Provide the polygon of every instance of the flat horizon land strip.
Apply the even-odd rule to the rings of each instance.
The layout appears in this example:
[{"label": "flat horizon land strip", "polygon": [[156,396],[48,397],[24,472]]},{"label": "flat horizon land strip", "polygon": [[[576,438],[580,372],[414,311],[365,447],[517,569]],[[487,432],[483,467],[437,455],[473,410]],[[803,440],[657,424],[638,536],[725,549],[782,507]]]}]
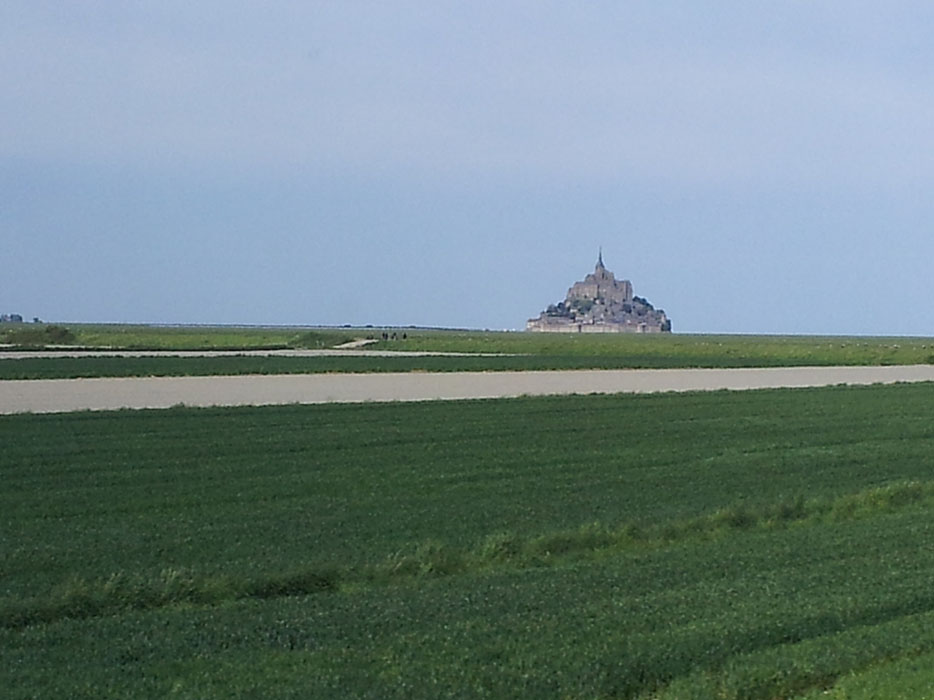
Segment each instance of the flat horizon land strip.
[{"label": "flat horizon land strip", "polygon": [[280,326],[241,326],[118,324],[21,324],[0,325],[0,343],[22,348],[32,348],[50,346],[69,346],[88,349],[96,348],[134,350],[245,350],[332,347],[375,332],[342,328],[319,328]]},{"label": "flat horizon land strip", "polygon": [[[145,326],[75,327],[76,345],[112,348],[113,356],[52,359],[13,359],[0,357],[0,379],[315,373],[334,372],[487,371],[652,368],[702,368],[922,364],[934,364],[934,339],[922,338],[637,334],[557,334],[475,331],[436,331],[416,329],[356,329],[166,328]],[[367,347],[373,350],[469,353],[467,357],[258,357],[238,355],[237,350],[288,348],[328,348],[351,340],[368,338],[378,341]],[[205,349],[230,351],[230,356],[216,358],[120,357],[120,349]],[[384,331],[390,339],[381,340]]]},{"label": "flat horizon land strip", "polygon": [[919,663],[934,653],[934,477],[934,384],[633,396],[550,397],[434,404],[368,404],[0,416],[0,649],[0,686],[7,697],[391,697],[780,698],[889,683],[909,690],[926,680]]}]

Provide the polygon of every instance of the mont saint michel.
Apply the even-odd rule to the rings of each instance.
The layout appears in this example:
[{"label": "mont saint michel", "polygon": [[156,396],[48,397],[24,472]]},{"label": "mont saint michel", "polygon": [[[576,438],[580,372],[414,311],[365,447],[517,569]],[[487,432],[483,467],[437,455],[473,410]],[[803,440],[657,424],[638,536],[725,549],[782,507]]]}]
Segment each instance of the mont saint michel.
[{"label": "mont saint michel", "polygon": [[662,309],[657,310],[645,299],[634,295],[632,283],[628,280],[617,280],[612,272],[605,267],[601,250],[593,273],[589,274],[581,281],[576,282],[568,291],[565,300],[551,305],[536,318],[528,320],[526,327],[527,331],[575,333],[654,333],[671,331],[671,322]]}]

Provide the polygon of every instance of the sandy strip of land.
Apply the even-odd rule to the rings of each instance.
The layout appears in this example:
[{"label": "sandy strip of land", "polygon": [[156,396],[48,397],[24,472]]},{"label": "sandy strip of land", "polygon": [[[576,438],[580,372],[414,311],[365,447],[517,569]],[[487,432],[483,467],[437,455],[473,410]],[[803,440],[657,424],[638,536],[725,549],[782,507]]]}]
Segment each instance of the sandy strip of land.
[{"label": "sandy strip of land", "polygon": [[566,371],[275,375],[196,377],[114,378],[0,381],[0,413],[39,413],[93,410],[163,408],[179,405],[198,406],[272,405],[300,403],[415,401],[513,397],[524,395],[561,395],[568,394],[676,392],[725,389],[736,390],[930,381],[934,381],[934,365],[873,367],[815,367],[752,369],[590,370]]}]

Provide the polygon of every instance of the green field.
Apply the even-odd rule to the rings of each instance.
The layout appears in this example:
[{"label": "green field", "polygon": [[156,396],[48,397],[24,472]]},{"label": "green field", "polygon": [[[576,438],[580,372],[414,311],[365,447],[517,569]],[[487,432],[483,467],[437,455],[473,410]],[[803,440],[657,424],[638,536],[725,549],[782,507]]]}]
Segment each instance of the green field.
[{"label": "green field", "polygon": [[863,671],[851,673],[842,679],[830,690],[815,691],[805,696],[807,700],[934,700],[934,654],[927,653],[917,656],[912,655],[894,662],[871,667]]},{"label": "green field", "polygon": [[934,654],[934,452],[934,384],[672,395],[539,398],[467,402],[116,412],[0,416],[0,545],[0,684],[7,697],[557,697],[774,698],[819,693],[839,682],[839,694],[888,680],[908,689],[928,678],[917,664]]},{"label": "green field", "polygon": [[409,331],[407,340],[381,341],[374,348],[459,352],[493,352],[511,354],[528,354],[546,357],[579,357],[608,358],[628,356],[632,362],[651,367],[669,364],[680,366],[759,366],[817,364],[900,364],[934,362],[934,338],[878,337],[679,334],[573,334],[450,330],[446,331]]},{"label": "green field", "polygon": [[[355,329],[165,328],[146,326],[72,326],[75,346],[113,349],[113,356],[54,359],[9,359],[0,350],[0,379],[25,379],[118,376],[159,376],[349,372],[477,371],[709,367],[707,368],[799,366],[924,364],[934,363],[934,339],[919,338],[705,335],[573,335],[512,332]],[[238,355],[237,350],[281,348],[328,348],[352,339],[378,339],[368,350],[467,353],[467,357],[257,357]],[[131,358],[120,356],[120,349],[230,350],[230,356],[211,358],[151,357]],[[390,335],[390,340],[381,340],[383,331]],[[493,352],[502,356],[483,356]]]},{"label": "green field", "polygon": [[135,350],[230,350],[273,349],[295,347],[330,347],[360,337],[360,332],[349,329],[316,329],[280,326],[175,326],[136,324],[4,324],[0,329],[0,342],[24,348],[39,347],[47,345],[67,345],[83,348],[130,349]]}]

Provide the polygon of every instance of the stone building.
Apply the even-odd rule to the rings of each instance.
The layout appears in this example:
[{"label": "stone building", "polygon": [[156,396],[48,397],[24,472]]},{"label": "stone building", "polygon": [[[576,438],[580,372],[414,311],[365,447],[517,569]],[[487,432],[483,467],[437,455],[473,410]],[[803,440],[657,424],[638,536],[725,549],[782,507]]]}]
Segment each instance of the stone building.
[{"label": "stone building", "polygon": [[576,282],[568,291],[565,300],[551,305],[536,318],[530,319],[527,323],[526,330],[540,332],[589,333],[618,333],[623,332],[642,333],[671,332],[671,323],[664,311],[655,309],[647,300],[634,295],[632,283],[628,280],[618,280],[604,265],[601,250],[593,273],[589,274],[581,281]]}]

